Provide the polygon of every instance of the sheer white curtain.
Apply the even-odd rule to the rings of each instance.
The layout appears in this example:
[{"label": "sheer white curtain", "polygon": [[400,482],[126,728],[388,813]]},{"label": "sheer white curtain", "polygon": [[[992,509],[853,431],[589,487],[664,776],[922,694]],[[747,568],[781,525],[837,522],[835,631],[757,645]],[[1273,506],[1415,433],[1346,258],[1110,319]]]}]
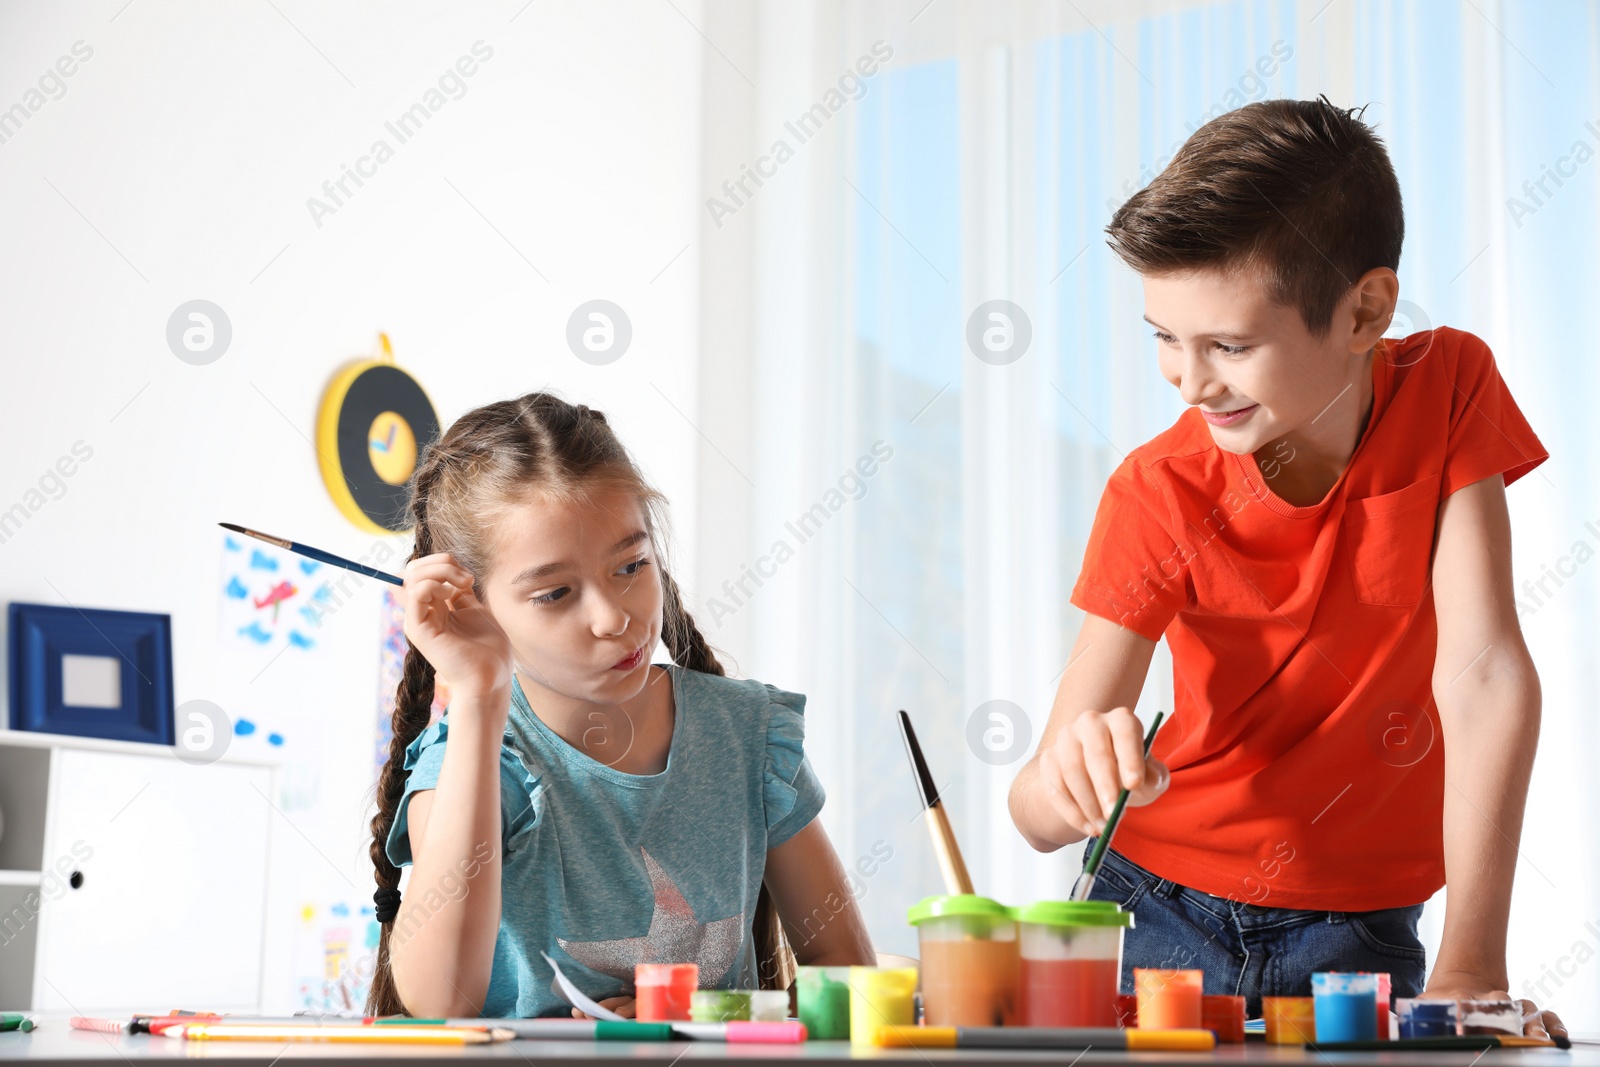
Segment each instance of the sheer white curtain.
[{"label": "sheer white curtain", "polygon": [[[1445,322],[1483,335],[1553,459],[1510,493],[1526,631],[1544,682],[1544,733],[1523,836],[1512,927],[1512,988],[1564,1009],[1576,1026],[1600,1029],[1600,895],[1595,861],[1597,728],[1582,699],[1596,690],[1592,655],[1600,513],[1594,497],[1596,366],[1579,348],[1575,324],[1597,293],[1594,257],[1584,251],[1596,233],[1596,25],[1588,4],[1458,2],[1008,3],[711,3],[704,9],[706,208],[701,220],[704,368],[696,420],[704,441],[694,598],[709,635],[748,675],[809,694],[808,746],[831,795],[824,821],[849,866],[860,860],[861,899],[881,950],[915,951],[904,908],[939,886],[893,714],[911,711],[981,891],[1012,902],[1059,896],[1070,886],[1078,855],[1035,856],[1016,835],[1005,808],[1006,786],[1036,740],[1081,616],[1067,601],[1104,479],[1125,452],[1168,426],[1183,406],[1157,372],[1137,279],[1110,256],[1101,233],[1114,207],[1153,176],[1190,131],[1221,111],[1273,95],[1363,104],[1391,149],[1407,202],[1399,332]],[[1171,705],[1171,666],[1162,646],[1140,704],[1141,717]],[[967,334],[976,310],[979,329],[1030,333],[1027,346],[975,355]],[[1424,933],[1436,945],[1443,906],[1430,908]]]}]

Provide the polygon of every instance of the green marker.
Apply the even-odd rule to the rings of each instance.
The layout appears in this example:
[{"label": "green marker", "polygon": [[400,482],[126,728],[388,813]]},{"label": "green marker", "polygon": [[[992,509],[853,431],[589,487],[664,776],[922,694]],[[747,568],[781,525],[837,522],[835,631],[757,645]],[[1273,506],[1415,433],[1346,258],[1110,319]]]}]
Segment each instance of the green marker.
[{"label": "green marker", "polygon": [[669,1041],[674,1039],[672,1024],[664,1022],[641,1022],[633,1020],[582,1020],[570,1018],[476,1018],[414,1019],[401,1016],[374,1020],[374,1025],[392,1024],[488,1027],[513,1030],[518,1039],[535,1039],[619,1041]]},{"label": "green marker", "polygon": [[36,1028],[39,1022],[39,1016],[25,1013],[7,1013],[0,1013],[0,1031],[13,1031],[17,1030],[28,1032]]}]

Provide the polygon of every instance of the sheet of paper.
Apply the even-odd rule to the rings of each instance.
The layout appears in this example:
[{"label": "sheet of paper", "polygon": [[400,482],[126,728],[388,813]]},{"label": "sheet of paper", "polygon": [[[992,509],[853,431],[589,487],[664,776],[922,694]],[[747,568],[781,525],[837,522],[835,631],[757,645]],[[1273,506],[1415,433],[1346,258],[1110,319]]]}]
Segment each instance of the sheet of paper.
[{"label": "sheet of paper", "polygon": [[623,1017],[611,1010],[604,1008],[589,998],[566,977],[557,963],[546,953],[540,953],[553,970],[558,986],[570,1004],[594,1018],[615,1021],[623,1021]]}]

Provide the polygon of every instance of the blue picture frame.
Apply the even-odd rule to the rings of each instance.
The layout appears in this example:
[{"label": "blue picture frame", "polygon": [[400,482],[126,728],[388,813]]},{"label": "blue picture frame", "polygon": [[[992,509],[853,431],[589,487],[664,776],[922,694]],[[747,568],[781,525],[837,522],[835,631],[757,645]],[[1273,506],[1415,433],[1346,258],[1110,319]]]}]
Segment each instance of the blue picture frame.
[{"label": "blue picture frame", "polygon": [[[8,607],[9,680],[9,724],[11,729],[167,745],[175,744],[170,615],[13,602]],[[120,705],[87,707],[65,704],[62,660],[68,654],[120,659]]]}]

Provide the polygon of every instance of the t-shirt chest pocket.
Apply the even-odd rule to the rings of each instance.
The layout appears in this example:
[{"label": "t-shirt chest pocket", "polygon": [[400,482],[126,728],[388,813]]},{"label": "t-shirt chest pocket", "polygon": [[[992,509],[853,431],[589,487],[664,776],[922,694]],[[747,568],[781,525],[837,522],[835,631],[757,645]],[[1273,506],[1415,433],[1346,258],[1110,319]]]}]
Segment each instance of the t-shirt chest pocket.
[{"label": "t-shirt chest pocket", "polygon": [[1380,606],[1409,607],[1419,603],[1428,580],[1439,500],[1440,476],[1433,475],[1397,491],[1347,502],[1343,523],[1356,599],[1364,603]]}]

